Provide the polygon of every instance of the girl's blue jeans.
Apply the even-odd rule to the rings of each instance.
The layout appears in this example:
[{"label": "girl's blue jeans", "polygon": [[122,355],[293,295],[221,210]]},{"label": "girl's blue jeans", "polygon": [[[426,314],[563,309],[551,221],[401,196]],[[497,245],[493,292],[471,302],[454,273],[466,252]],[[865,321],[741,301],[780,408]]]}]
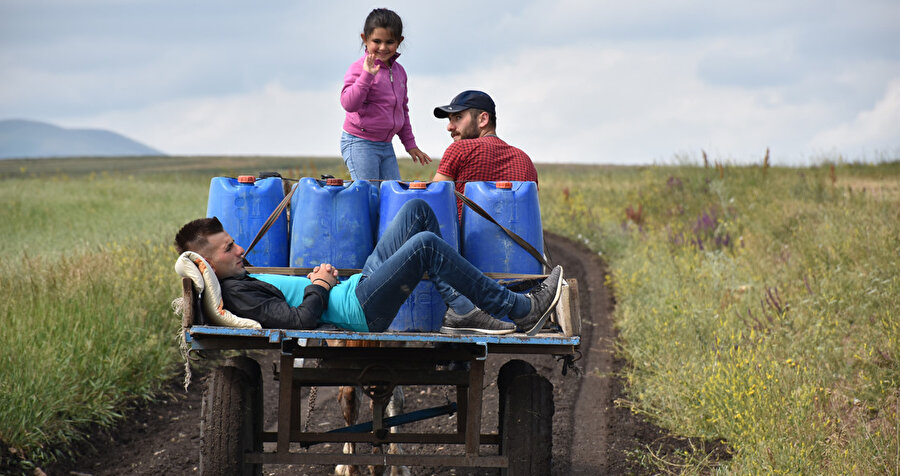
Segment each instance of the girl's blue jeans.
[{"label": "girl's blue jeans", "polygon": [[426,272],[447,305],[460,315],[473,309],[473,303],[490,314],[497,316],[507,315],[516,303],[528,297],[511,291],[485,275],[470,263],[441,238],[437,219],[433,211],[423,199],[413,199],[402,206],[362,268],[362,277],[356,289],[356,295],[365,313],[370,332],[382,331],[388,327],[402,305]]},{"label": "girl's blue jeans", "polygon": [[391,142],[376,142],[357,137],[344,131],[341,138],[341,154],[353,180],[401,180],[400,174],[396,156]]}]

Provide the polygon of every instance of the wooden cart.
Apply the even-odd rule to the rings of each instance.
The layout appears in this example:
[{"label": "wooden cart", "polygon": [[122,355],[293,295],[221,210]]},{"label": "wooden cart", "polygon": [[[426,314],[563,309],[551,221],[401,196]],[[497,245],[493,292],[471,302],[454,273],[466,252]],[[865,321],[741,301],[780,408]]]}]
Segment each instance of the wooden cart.
[{"label": "wooden cart", "polygon": [[[262,377],[258,362],[246,356],[231,357],[208,378],[201,419],[201,474],[261,474],[262,464],[325,464],[492,467],[513,475],[549,475],[552,437],[553,396],[551,383],[520,359],[505,363],[498,377],[500,396],[499,429],[488,432],[482,427],[482,393],[487,354],[547,354],[572,357],[579,346],[580,321],[575,280],[566,280],[553,321],[556,328],[529,337],[522,333],[503,335],[450,335],[435,333],[362,333],[346,331],[263,329],[242,329],[201,325],[202,317],[189,278],[183,281],[185,302],[183,320],[184,336],[191,352],[202,351],[267,349],[280,351],[277,431],[263,431]],[[302,430],[300,396],[302,387],[356,385],[378,389],[371,395],[375,400],[389,398],[395,385],[436,385],[456,387],[456,401],[442,407],[420,410],[387,419],[376,403],[371,422],[326,432]],[[349,454],[319,451],[318,444],[343,442],[461,445],[465,454]],[[456,412],[458,425],[454,433],[403,433],[401,424]],[[406,347],[334,347],[324,342],[336,339],[405,343]],[[293,364],[295,359],[318,359],[318,366],[295,368]],[[499,446],[499,450],[483,451],[485,445]],[[469,363],[455,366],[442,365],[452,361]],[[388,431],[396,425],[398,433]]]}]

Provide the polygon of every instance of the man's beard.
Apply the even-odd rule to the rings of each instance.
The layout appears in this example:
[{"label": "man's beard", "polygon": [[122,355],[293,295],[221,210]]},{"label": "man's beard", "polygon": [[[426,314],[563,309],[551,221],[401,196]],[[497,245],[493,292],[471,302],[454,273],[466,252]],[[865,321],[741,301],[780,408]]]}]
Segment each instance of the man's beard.
[{"label": "man's beard", "polygon": [[479,137],[479,130],[475,125],[471,125],[465,129],[458,130],[459,135],[454,138],[454,141],[458,140],[467,139],[473,139]]}]

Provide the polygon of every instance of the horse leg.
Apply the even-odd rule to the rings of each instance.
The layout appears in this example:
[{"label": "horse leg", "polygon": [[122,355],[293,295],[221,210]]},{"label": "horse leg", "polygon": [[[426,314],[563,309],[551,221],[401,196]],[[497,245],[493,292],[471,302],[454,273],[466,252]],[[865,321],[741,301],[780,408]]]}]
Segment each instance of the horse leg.
[{"label": "horse leg", "polygon": [[[388,403],[386,412],[388,417],[396,416],[402,413],[405,405],[405,397],[401,386],[395,386],[392,397]],[[391,466],[391,476],[410,476],[410,469],[406,466]],[[400,443],[390,443],[388,452],[391,454],[405,454]],[[397,433],[399,429],[395,426],[390,429],[391,433]]]},{"label": "horse leg", "polygon": [[[359,411],[359,393],[355,387],[351,386],[341,386],[338,391],[338,401],[341,407],[342,413],[345,423],[349,426],[357,422]],[[340,476],[358,476],[361,474],[359,468],[354,465],[337,465],[335,468],[335,475]],[[355,454],[355,443],[348,442],[343,445],[343,454]]]}]

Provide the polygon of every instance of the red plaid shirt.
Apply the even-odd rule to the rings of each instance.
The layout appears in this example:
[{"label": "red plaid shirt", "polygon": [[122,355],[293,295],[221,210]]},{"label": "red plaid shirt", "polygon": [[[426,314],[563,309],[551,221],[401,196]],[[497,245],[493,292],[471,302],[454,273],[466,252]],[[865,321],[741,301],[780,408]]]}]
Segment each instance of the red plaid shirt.
[{"label": "red plaid shirt", "polygon": [[[458,192],[464,193],[465,183],[471,181],[538,181],[536,169],[528,155],[521,150],[508,144],[496,136],[487,136],[479,138],[459,140],[451,144],[444,153],[436,173],[451,177],[455,182],[455,187]],[[457,199],[458,211],[461,218],[463,203]]]}]

